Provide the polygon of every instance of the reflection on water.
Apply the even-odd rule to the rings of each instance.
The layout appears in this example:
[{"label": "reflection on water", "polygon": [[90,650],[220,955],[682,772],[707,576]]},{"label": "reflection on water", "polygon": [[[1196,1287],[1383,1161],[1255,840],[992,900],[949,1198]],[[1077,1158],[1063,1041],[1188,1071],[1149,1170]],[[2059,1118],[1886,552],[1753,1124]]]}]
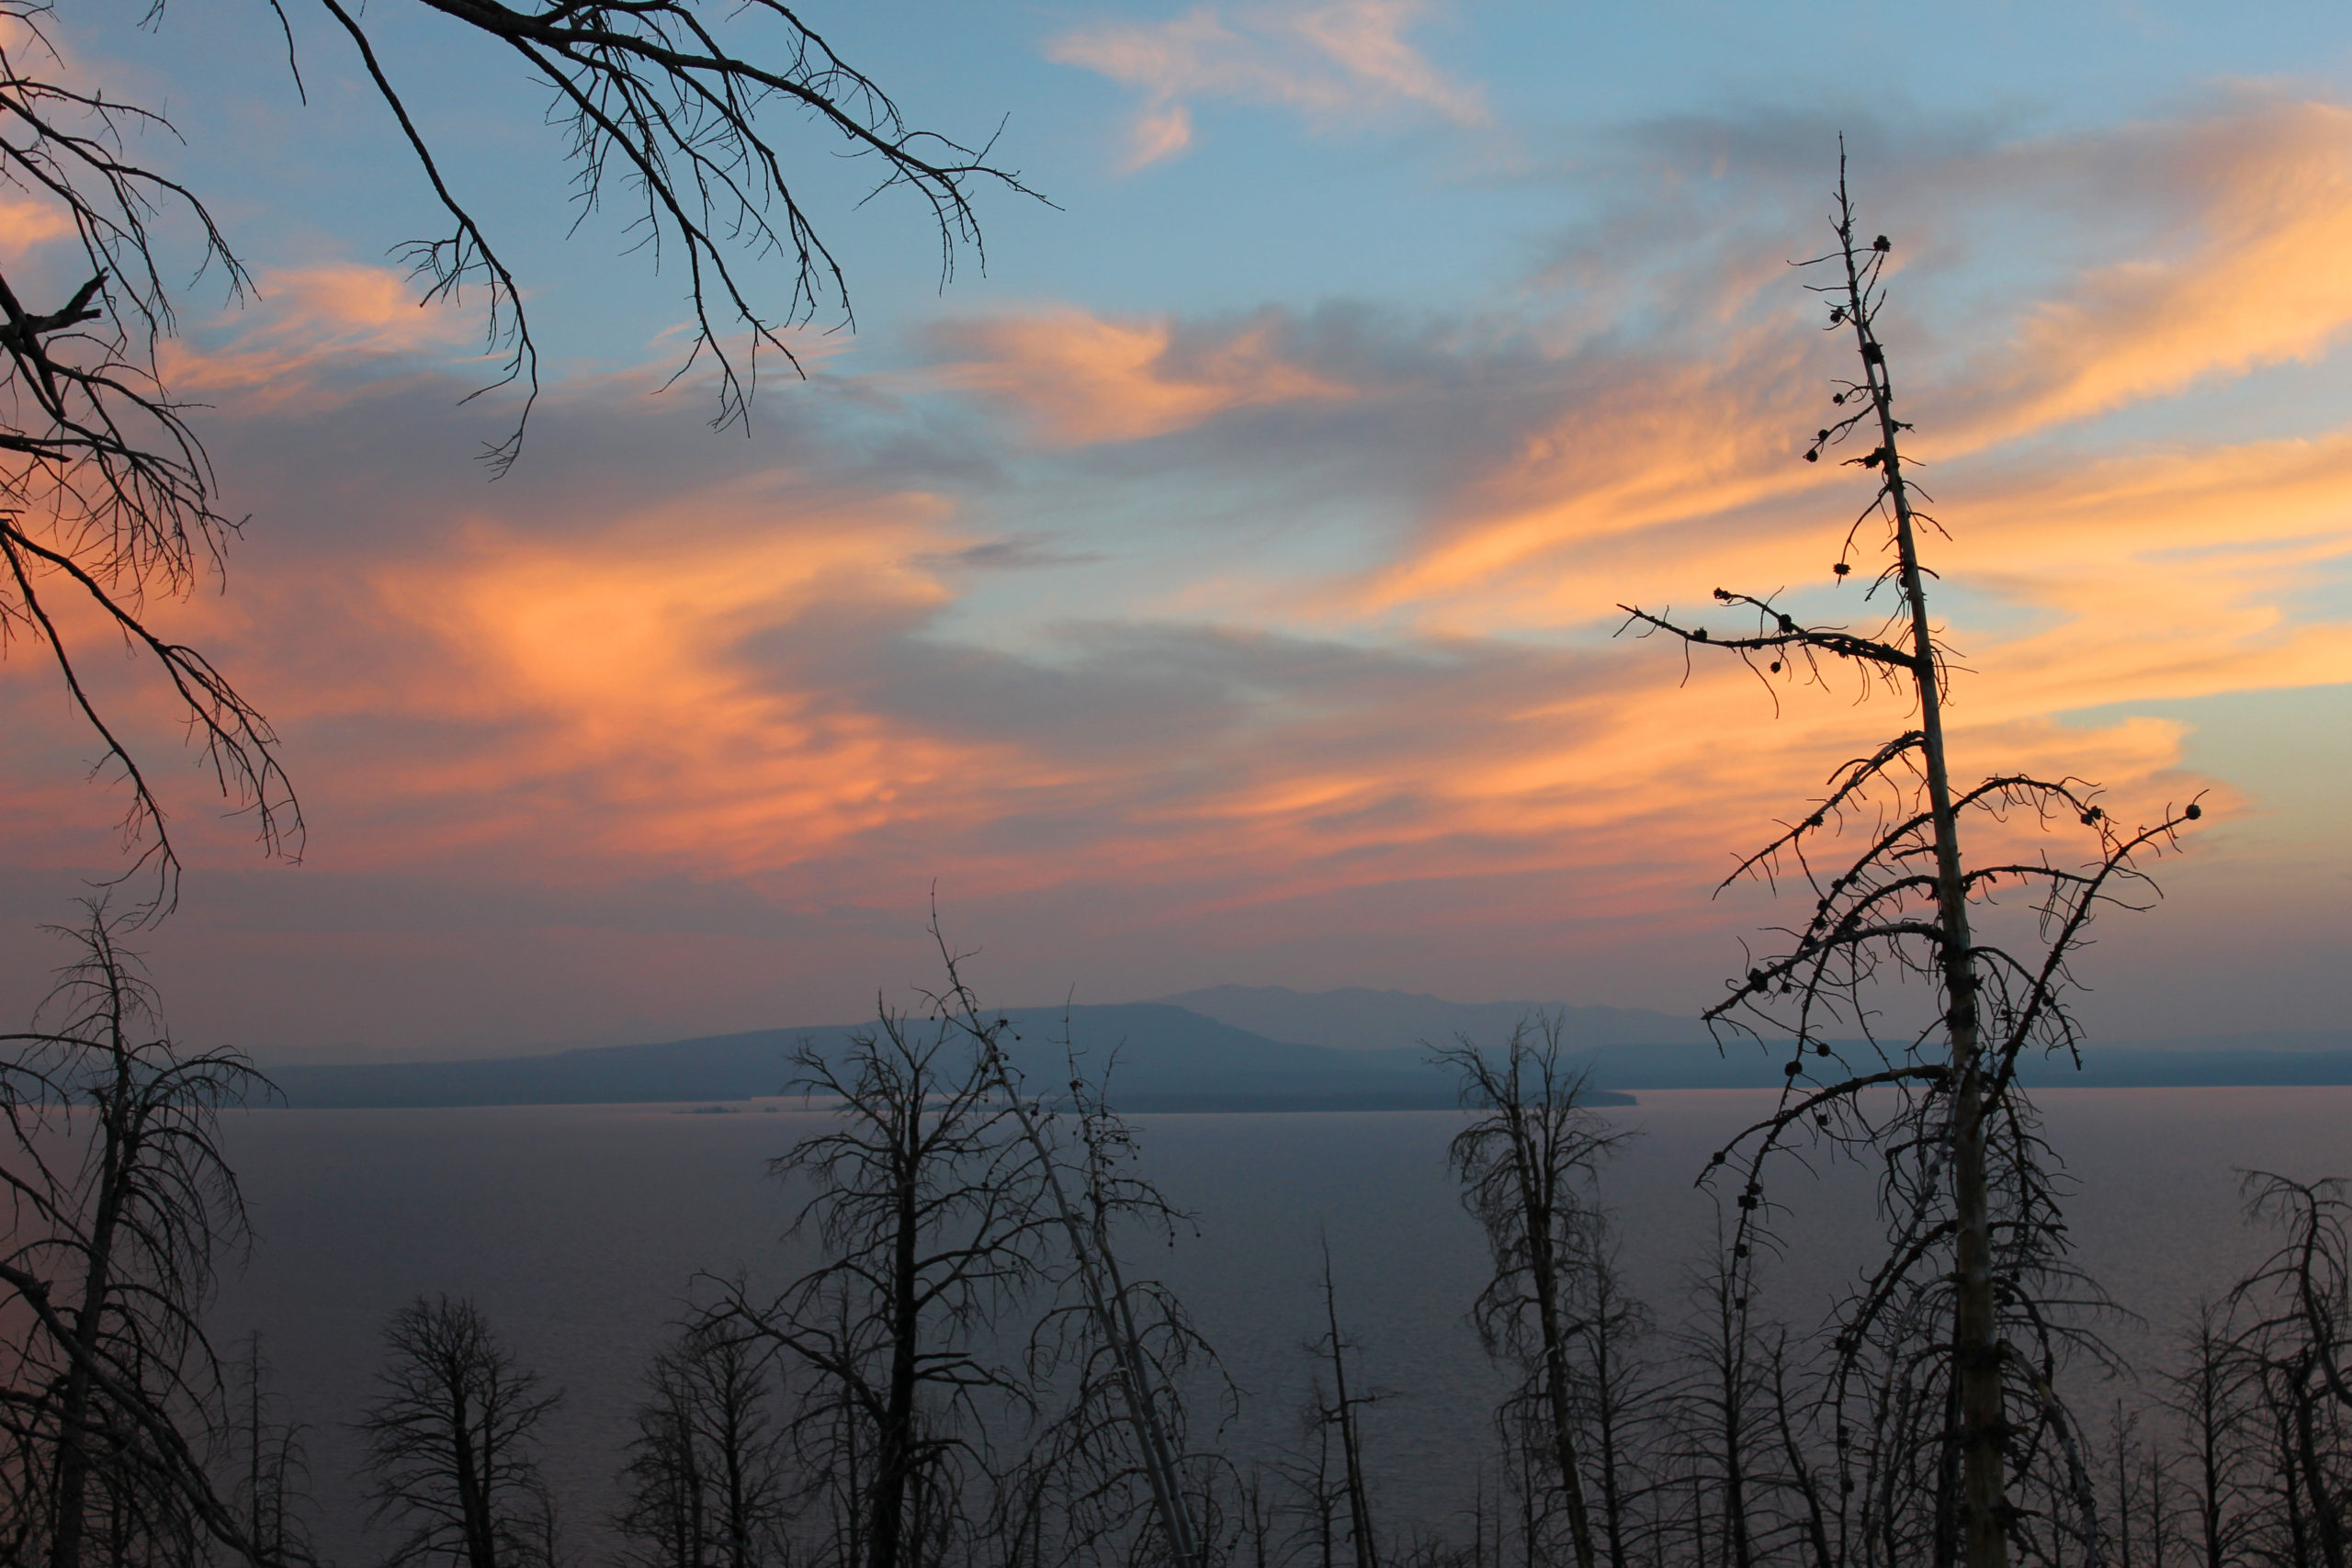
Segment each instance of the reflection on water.
[{"label": "reflection on water", "polygon": [[[527,1364],[566,1393],[548,1462],[573,1543],[597,1555],[639,1369],[701,1269],[781,1280],[797,1262],[778,1238],[789,1222],[788,1195],[763,1175],[810,1113],[680,1114],[678,1108],[598,1107],[376,1111],[259,1111],[230,1118],[228,1152],[245,1183],[258,1237],[248,1264],[227,1280],[214,1320],[224,1341],[258,1326],[309,1439],[331,1554],[356,1568],[382,1550],[357,1531],[356,1445],[345,1427],[368,1401],[384,1318],[420,1292],[471,1294]],[[1250,1399],[1231,1440],[1242,1448],[1289,1438],[1305,1386],[1300,1345],[1316,1334],[1316,1234],[1329,1235],[1347,1330],[1363,1345],[1363,1375],[1392,1393],[1366,1419],[1387,1520],[1442,1528],[1487,1445],[1485,1418],[1498,1386],[1463,1318],[1484,1267],[1479,1237],[1457,1204],[1442,1164],[1453,1112],[1162,1116],[1140,1119],[1147,1167],[1172,1199],[1199,1213],[1202,1235],[1146,1264],[1177,1285]],[[2352,1173],[2352,1089],[2054,1090],[2042,1094],[2052,1137],[2080,1185],[2070,1214],[2083,1261],[2146,1325],[2116,1325],[2118,1345],[2144,1359],[2192,1305],[2267,1247],[2239,1226],[2234,1170],[2253,1167],[2301,1177]],[[1669,1321],[1679,1305],[1683,1271],[1712,1230],[1710,1201],[1690,1185],[1710,1151],[1770,1101],[1767,1090],[1657,1092],[1613,1116],[1638,1134],[1606,1177],[1631,1285]],[[1795,1211],[1767,1292],[1792,1325],[1813,1326],[1872,1240],[1869,1173],[1848,1165],[1808,1178],[1792,1167],[1772,1186]]]}]

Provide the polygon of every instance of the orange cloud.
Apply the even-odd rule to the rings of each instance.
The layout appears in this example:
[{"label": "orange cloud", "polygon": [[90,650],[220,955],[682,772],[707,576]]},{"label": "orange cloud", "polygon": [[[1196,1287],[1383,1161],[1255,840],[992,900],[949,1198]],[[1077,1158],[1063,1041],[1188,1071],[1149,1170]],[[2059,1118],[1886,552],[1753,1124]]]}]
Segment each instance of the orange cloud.
[{"label": "orange cloud", "polygon": [[[2352,283],[2323,260],[2352,243],[2352,111],[2326,105],[2261,105],[2231,116],[1997,154],[1972,177],[2030,179],[2055,161],[2075,180],[2120,186],[2124,165],[2162,171],[2144,197],[2170,224],[2158,257],[2099,258],[2040,298],[2018,300],[2011,325],[1984,321],[1972,299],[1964,332],[1946,329],[1932,286],[1894,277],[1905,336],[2001,343],[1942,364],[1917,349],[1900,362],[1917,454],[1959,537],[1934,549],[1956,579],[2104,630],[2109,609],[2076,601],[2129,581],[2143,610],[2182,592],[2165,550],[2245,546],[2246,582],[2207,577],[2196,586],[2250,605],[2275,604],[2281,583],[2267,575],[2290,536],[2321,554],[2343,547],[2335,441],[2106,449],[2060,464],[2021,458],[2020,446],[2102,413],[2325,354],[2352,321]],[[1688,346],[1679,333],[1619,355],[1561,349],[1509,417],[1510,445],[1427,501],[1413,546],[1317,601],[1329,615],[1400,615],[1429,628],[1541,628],[1603,617],[1620,597],[1692,602],[1719,583],[1779,586],[1826,569],[1854,485],[1835,466],[1797,463],[1826,376],[1843,368],[1789,321],[1785,300],[1748,299],[1744,276],[1728,320],[1695,302],[1705,327]],[[2211,615],[2181,617],[2184,636],[2219,628]],[[2067,520],[2067,533],[2052,532],[2053,496]],[[1967,228],[1965,207],[1945,222]]]},{"label": "orange cloud", "polygon": [[1345,400],[1354,390],[1283,358],[1266,322],[1247,326],[1202,344],[1178,344],[1168,320],[1117,320],[1067,308],[989,320],[957,327],[948,340],[968,358],[933,373],[941,384],[1012,401],[1043,439],[1057,445],[1079,446],[1149,438],[1189,429],[1232,410],[1281,403]]},{"label": "orange cloud", "polygon": [[12,261],[19,259],[40,246],[77,234],[70,215],[62,205],[0,192],[0,256]]},{"label": "orange cloud", "polygon": [[2139,127],[2109,141],[2112,150],[2156,154],[2192,205],[2160,253],[2097,265],[2064,293],[2030,308],[2019,329],[1977,371],[1963,398],[1980,412],[1938,445],[1966,446],[2032,433],[2181,390],[2205,378],[2241,376],[2262,366],[2315,359],[2352,326],[2352,274],[2334,261],[2352,246],[2352,107],[2309,102],[2268,105],[2233,117],[2186,126]]},{"label": "orange cloud", "polygon": [[337,262],[266,273],[257,281],[254,301],[196,342],[177,340],[166,344],[162,366],[165,386],[210,397],[234,392],[251,408],[297,400],[313,403],[323,395],[322,378],[328,372],[345,373],[374,362],[443,362],[480,350],[481,321],[449,302],[420,304],[415,284],[398,269]]}]

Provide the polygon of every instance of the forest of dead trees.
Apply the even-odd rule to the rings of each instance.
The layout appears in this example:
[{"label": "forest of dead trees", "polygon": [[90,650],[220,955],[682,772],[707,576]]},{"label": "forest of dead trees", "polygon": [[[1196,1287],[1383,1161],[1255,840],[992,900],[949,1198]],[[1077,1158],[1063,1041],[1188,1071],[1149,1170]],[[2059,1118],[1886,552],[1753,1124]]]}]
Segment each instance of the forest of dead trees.
[{"label": "forest of dead trees", "polygon": [[[1384,1495],[1373,1405],[1416,1371],[1366,1357],[1324,1248],[1316,1336],[1296,1347],[1308,1393],[1282,1443],[1242,1449],[1233,1438],[1237,1391],[1170,1291],[1133,1266],[1193,1224],[1145,1175],[1135,1134],[1061,1045],[1013,1040],[951,974],[927,1014],[887,1014],[840,1055],[795,1056],[796,1088],[836,1112],[774,1161],[816,1262],[779,1292],[707,1276],[641,1372],[633,1436],[592,1517],[566,1518],[538,1464],[564,1406],[469,1300],[420,1297],[386,1323],[373,1400],[345,1416],[365,1447],[373,1564],[519,1568],[1020,1568],[1167,1562],[1184,1568],[1884,1568],[1964,1561],[1958,1393],[1948,1318],[1891,1314],[1860,1352],[1846,1342],[1852,1300],[1825,1325],[1784,1320],[1770,1302],[1775,1243],[1734,1187],[1715,1193],[1720,1245],[1692,1258],[1676,1300],[1636,1300],[1620,1274],[1608,1201],[1611,1159],[1627,1134],[1595,1108],[1555,1024],[1536,1016],[1507,1041],[1439,1046],[1464,1096],[1449,1166],[1490,1263],[1460,1303],[1506,1380],[1467,1492],[1443,1517],[1401,1517]],[[209,1272],[243,1217],[218,1119],[257,1085],[232,1055],[181,1054],[99,915],[41,1030],[10,1038],[10,1231],[0,1562],[56,1568],[320,1563],[301,1427],[288,1423],[259,1340],[214,1345],[202,1320]],[[2097,1292],[2006,1282],[2047,1333],[2002,1449],[2014,1510],[2005,1538],[2017,1561],[2116,1568],[2342,1568],[2352,1492],[2352,1211],[2340,1182],[2246,1175],[2245,1218],[2275,1243],[2267,1258],[2178,1327],[2168,1355],[2128,1377],[2099,1343]],[[1881,1288],[1884,1260],[1856,1277],[1856,1299]]]}]

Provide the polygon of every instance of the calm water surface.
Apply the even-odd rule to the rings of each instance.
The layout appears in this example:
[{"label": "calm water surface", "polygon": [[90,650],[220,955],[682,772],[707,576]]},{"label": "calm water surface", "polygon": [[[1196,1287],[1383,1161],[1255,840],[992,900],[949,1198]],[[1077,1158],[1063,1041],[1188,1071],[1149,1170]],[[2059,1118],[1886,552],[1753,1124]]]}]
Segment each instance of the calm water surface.
[{"label": "calm water surface", "polygon": [[[608,1555],[605,1517],[642,1367],[702,1269],[779,1282],[804,1258],[780,1244],[790,1200],[762,1170],[809,1122],[799,1109],[697,1116],[667,1106],[242,1113],[227,1134],[258,1233],[249,1259],[226,1280],[213,1321],[225,1341],[259,1328],[297,1419],[306,1422],[329,1551],[345,1568],[374,1562],[384,1547],[360,1529],[358,1446],[345,1427],[368,1402],[385,1317],[421,1292],[469,1293],[566,1402],[549,1423],[548,1464],[572,1544],[592,1562]],[[1302,1343],[1319,1332],[1317,1236],[1329,1237],[1346,1330],[1362,1344],[1363,1376],[1392,1393],[1367,1420],[1388,1520],[1442,1528],[1487,1443],[1485,1422],[1498,1385],[1463,1319],[1484,1267],[1482,1245],[1445,1175],[1444,1147],[1462,1119],[1450,1111],[1140,1117],[1147,1168],[1172,1200],[1198,1213],[1202,1235],[1136,1265],[1176,1284],[1250,1398],[1231,1441],[1241,1450],[1292,1436],[1306,1385]],[[2239,1224],[2235,1170],[2254,1166],[2303,1178],[2352,1172],[2352,1089],[2062,1090],[2042,1095],[2051,1134],[2079,1186],[2070,1215],[2085,1265],[2146,1324],[2116,1325],[2122,1348],[2151,1359],[2187,1311],[2266,1248]],[[1605,1178],[1631,1284],[1668,1322],[1681,1305],[1686,1270],[1712,1235],[1713,1207],[1690,1184],[1711,1150],[1770,1101],[1769,1091],[1656,1092],[1612,1116],[1635,1135]],[[1767,1295],[1790,1323],[1809,1328],[1865,1257],[1874,1234],[1868,1180],[1850,1166],[1809,1177],[1788,1166],[1772,1189],[1794,1212]]]}]

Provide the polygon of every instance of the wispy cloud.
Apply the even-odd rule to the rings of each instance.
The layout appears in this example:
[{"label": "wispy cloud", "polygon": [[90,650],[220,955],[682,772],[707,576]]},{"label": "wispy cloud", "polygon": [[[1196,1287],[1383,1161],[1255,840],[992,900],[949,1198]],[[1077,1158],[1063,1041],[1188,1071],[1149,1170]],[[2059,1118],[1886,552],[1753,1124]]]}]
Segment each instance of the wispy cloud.
[{"label": "wispy cloud", "polygon": [[253,408],[266,402],[311,402],[330,394],[329,383],[345,384],[390,369],[406,371],[481,353],[482,322],[471,313],[448,301],[421,302],[416,283],[397,268],[350,263],[332,263],[267,272],[257,279],[253,300],[192,337],[167,344],[162,366],[166,386],[209,398],[236,392]]},{"label": "wispy cloud", "polygon": [[1193,105],[1217,98],[1290,108],[1318,131],[1383,123],[1407,113],[1432,114],[1459,124],[1482,124],[1488,111],[1477,88],[1453,80],[1425,58],[1406,36],[1431,12],[1423,0],[1311,0],[1302,3],[1238,6],[1202,5],[1162,23],[1102,23],[1061,35],[1046,46],[1049,59],[1097,72],[1136,90],[1142,98],[1129,130],[1128,168],[1136,168],[1181,153],[1193,140]]},{"label": "wispy cloud", "polygon": [[1356,395],[1347,383],[1312,371],[1284,355],[1270,317],[1234,325],[1204,324],[1180,336],[1169,319],[1115,319],[1062,307],[959,323],[938,335],[957,359],[933,373],[937,383],[1005,400],[1022,412],[1035,434],[1052,444],[1076,446],[1143,439],[1185,431],[1227,411],[1282,403],[1340,400]]},{"label": "wispy cloud", "polygon": [[[2152,166],[2178,204],[2176,218],[2143,254],[2104,262],[2028,311],[2008,341],[1976,371],[1968,392],[1975,439],[1984,440],[2092,417],[2143,400],[2175,394],[2208,378],[2233,378],[2263,366],[2314,359],[2352,327],[2352,272],[2332,261],[2352,250],[2352,109],[2338,104],[2261,100],[2229,115],[2128,128],[2119,134],[2047,150],[2072,185],[2104,162],[2116,175]],[[2004,163],[2027,164],[2036,149],[2006,153]]]}]

